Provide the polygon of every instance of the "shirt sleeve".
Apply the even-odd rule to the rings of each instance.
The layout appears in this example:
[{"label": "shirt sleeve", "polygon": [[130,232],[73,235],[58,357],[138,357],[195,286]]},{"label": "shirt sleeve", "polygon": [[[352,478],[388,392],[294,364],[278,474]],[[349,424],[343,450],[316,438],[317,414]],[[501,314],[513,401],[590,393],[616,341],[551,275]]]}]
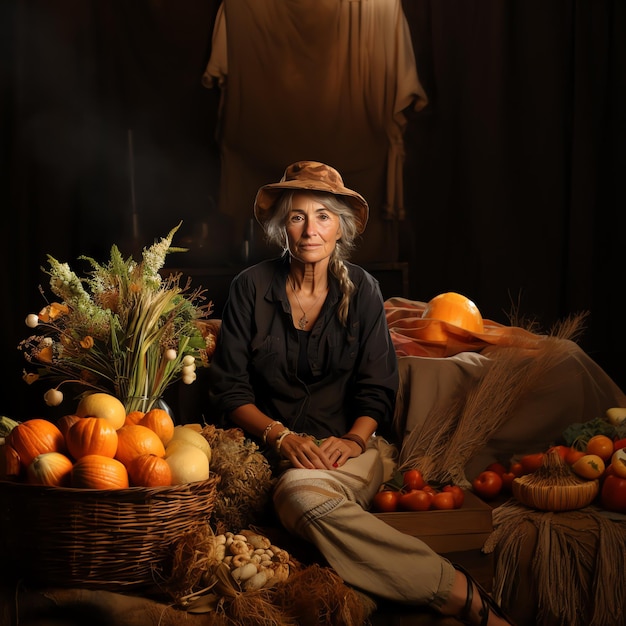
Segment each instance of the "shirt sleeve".
[{"label": "shirt sleeve", "polygon": [[353,405],[354,418],[365,415],[375,419],[382,430],[386,430],[392,422],[398,385],[398,373],[396,353],[392,344],[384,310],[384,304],[378,282],[370,275],[365,273],[355,300],[355,313],[359,320],[360,334],[360,353],[355,373]]},{"label": "shirt sleeve", "polygon": [[226,417],[235,409],[245,404],[254,403],[255,395],[249,379],[248,366],[250,359],[250,344],[253,320],[254,286],[245,274],[239,274],[231,284],[228,299],[223,310],[221,327],[216,343],[216,347],[209,370],[209,398],[214,409],[222,419]]}]

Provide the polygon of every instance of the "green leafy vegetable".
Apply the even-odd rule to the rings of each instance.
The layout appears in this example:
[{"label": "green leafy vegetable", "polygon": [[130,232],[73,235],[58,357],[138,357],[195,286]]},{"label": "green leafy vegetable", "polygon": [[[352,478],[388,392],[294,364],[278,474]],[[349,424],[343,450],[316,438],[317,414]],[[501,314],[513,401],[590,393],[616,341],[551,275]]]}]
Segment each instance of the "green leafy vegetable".
[{"label": "green leafy vegetable", "polygon": [[589,440],[592,437],[599,434],[605,435],[613,439],[626,437],[626,425],[614,426],[604,419],[600,418],[595,418],[586,422],[571,424],[563,433],[563,439],[566,445],[570,446],[576,449],[584,451]]}]

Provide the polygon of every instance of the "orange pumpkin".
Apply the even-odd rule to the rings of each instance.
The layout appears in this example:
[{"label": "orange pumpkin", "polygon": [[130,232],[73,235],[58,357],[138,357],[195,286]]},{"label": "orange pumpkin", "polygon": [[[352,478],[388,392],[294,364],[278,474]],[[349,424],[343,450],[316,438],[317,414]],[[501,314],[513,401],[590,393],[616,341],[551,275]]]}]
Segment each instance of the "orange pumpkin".
[{"label": "orange pumpkin", "polygon": [[138,424],[144,416],[145,412],[139,410],[135,410],[127,414],[125,420],[124,425],[131,424]]},{"label": "orange pumpkin", "polygon": [[70,427],[78,420],[83,419],[79,416],[74,414],[69,414],[63,416],[57,420],[56,424],[59,429],[65,438]]},{"label": "orange pumpkin", "polygon": [[154,408],[149,410],[138,423],[149,428],[157,434],[165,447],[170,442],[174,434],[175,425],[173,419],[164,409],[158,408]]},{"label": "orange pumpkin", "polygon": [[435,322],[444,322],[473,333],[484,333],[484,324],[482,316],[477,306],[470,299],[456,292],[446,292],[436,296],[428,302],[422,314],[423,319],[433,320],[421,331],[420,337],[427,340],[439,341],[447,339],[446,326]]},{"label": "orange pumpkin", "polygon": [[131,486],[151,487],[168,486],[172,484],[172,475],[170,467],[168,463],[163,457],[159,457],[153,454],[142,454],[131,461],[127,469]]},{"label": "orange pumpkin", "polygon": [[74,464],[71,474],[71,486],[77,488],[104,489],[121,489],[129,487],[129,480],[127,471],[124,465],[119,461],[115,459],[101,455],[86,455],[77,460]]},{"label": "orange pumpkin", "polygon": [[129,424],[124,426],[117,431],[118,439],[118,444],[115,458],[121,462],[127,467],[133,459],[143,454],[154,454],[162,458],[165,454],[165,448],[160,438],[155,432],[145,426]]},{"label": "orange pumpkin", "polygon": [[48,452],[40,455],[33,460],[26,470],[27,478],[27,482],[31,484],[38,484],[52,486],[69,486],[73,464],[71,460],[63,454],[56,452]]},{"label": "orange pumpkin", "polygon": [[65,444],[63,435],[57,426],[48,420],[41,418],[34,418],[20,423],[12,429],[7,438],[7,443],[15,449],[19,456],[22,465],[26,467],[32,462],[35,457],[46,452],[65,452]]},{"label": "orange pumpkin", "polygon": [[75,422],[69,429],[66,436],[66,443],[68,451],[74,459],[78,459],[89,454],[97,454],[113,458],[116,454],[118,442],[118,436],[116,431],[109,420],[105,418],[93,417],[84,417]]},{"label": "orange pumpkin", "polygon": [[15,480],[19,478],[24,469],[20,461],[19,453],[9,444],[6,443],[0,446],[0,479],[5,480]]}]

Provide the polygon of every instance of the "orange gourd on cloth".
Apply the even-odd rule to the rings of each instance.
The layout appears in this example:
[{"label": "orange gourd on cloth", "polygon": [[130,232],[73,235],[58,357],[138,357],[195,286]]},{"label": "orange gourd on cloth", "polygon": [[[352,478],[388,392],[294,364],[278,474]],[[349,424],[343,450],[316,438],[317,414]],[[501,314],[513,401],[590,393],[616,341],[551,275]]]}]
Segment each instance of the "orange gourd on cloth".
[{"label": "orange gourd on cloth", "polygon": [[116,431],[108,419],[97,417],[83,417],[70,426],[66,436],[66,443],[68,451],[74,459],[78,459],[89,454],[98,454],[113,458],[117,452],[118,440],[118,436]]},{"label": "orange gourd on cloth", "polygon": [[449,324],[472,333],[482,333],[484,329],[483,318],[476,304],[468,298],[456,292],[446,292],[436,296],[428,302],[422,314],[422,318],[446,323],[444,324],[431,323],[425,326],[422,332],[422,339],[436,341],[444,341],[448,338],[449,330],[445,324]]},{"label": "orange gourd on cloth", "polygon": [[137,424],[128,424],[117,430],[118,440],[118,444],[115,458],[128,467],[133,459],[143,454],[154,454],[160,457],[165,457],[165,448],[161,440],[157,434],[148,427]]},{"label": "orange gourd on cloth", "polygon": [[127,469],[121,462],[115,459],[101,455],[86,455],[77,460],[74,464],[71,474],[71,486],[77,488],[104,489],[123,489],[129,487],[129,481]]},{"label": "orange gourd on cloth", "polygon": [[[483,328],[480,332],[469,330],[472,326],[471,318],[475,316],[473,328],[481,328],[476,312],[470,305],[466,309],[468,315],[463,323],[467,328],[463,328],[450,321],[433,318],[434,314],[452,319],[452,307],[447,313],[432,307],[427,311],[429,303],[413,301],[398,296],[385,301],[385,314],[397,356],[446,357],[467,351],[479,351],[490,346],[505,346],[533,350],[541,347],[545,341],[545,337],[518,326],[506,326],[482,317]],[[448,291],[447,297],[436,301],[450,304],[454,298]]]},{"label": "orange gourd on cloth", "polygon": [[65,443],[63,435],[57,426],[51,422],[42,418],[34,418],[23,422],[22,422],[12,429],[7,438],[7,442],[18,454],[22,465],[26,467],[39,455],[48,452],[65,452]]}]

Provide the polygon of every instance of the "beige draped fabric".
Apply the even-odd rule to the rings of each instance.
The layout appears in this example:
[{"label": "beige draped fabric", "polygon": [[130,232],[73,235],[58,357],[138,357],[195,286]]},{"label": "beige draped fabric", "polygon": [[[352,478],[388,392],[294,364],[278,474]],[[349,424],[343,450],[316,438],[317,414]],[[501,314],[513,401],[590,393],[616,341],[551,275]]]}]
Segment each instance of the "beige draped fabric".
[{"label": "beige draped fabric", "polygon": [[[407,356],[399,358],[400,387],[394,424],[397,437],[405,438],[400,463],[423,454],[437,479],[454,472],[457,480],[472,479],[493,461],[507,462],[524,454],[544,451],[559,440],[566,429],[572,424],[603,417],[608,407],[626,405],[626,395],[598,364],[575,343],[567,340],[553,339],[533,356],[523,350],[497,346],[482,352],[463,352],[450,357]],[[484,439],[467,450],[467,455],[454,454],[455,445],[459,443],[467,447],[476,432],[483,432]]]},{"label": "beige draped fabric", "polygon": [[[256,190],[263,184],[278,180],[287,164],[302,158],[327,162],[340,170],[347,185],[361,192],[371,205],[371,221],[365,238],[372,238],[379,220],[402,219],[405,214],[402,183],[404,112],[409,106],[419,110],[426,105],[427,97],[419,81],[409,29],[399,0],[224,0],[215,23],[212,51],[203,79],[204,86],[220,85],[222,92],[219,136],[222,160],[219,208],[243,229],[250,216]],[[378,256],[383,260],[390,258],[388,249]]]}]

